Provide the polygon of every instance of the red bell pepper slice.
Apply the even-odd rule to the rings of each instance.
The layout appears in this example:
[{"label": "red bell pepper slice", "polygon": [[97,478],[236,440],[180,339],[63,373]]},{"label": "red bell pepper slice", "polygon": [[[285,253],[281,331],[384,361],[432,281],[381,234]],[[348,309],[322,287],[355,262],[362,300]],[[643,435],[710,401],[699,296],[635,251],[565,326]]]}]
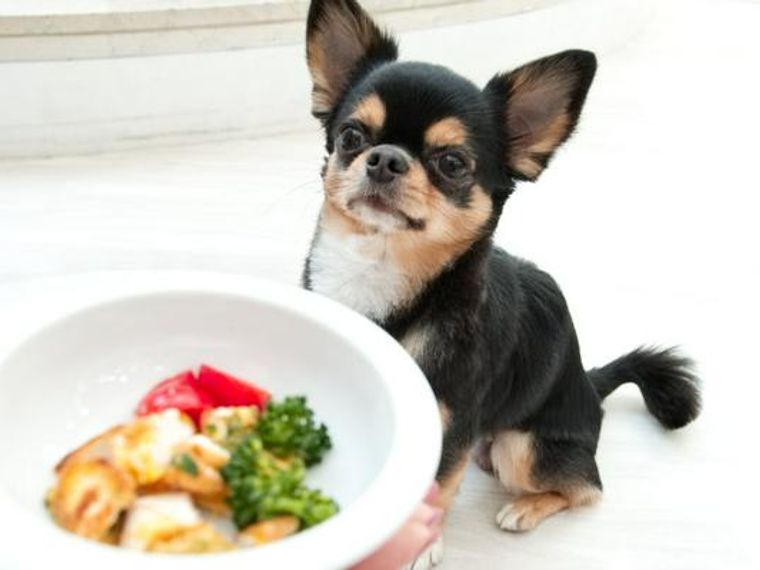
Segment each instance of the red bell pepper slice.
[{"label": "red bell pepper slice", "polygon": [[215,402],[212,397],[205,392],[199,387],[193,372],[189,370],[162,381],[154,387],[142,398],[137,408],[137,415],[142,416],[163,411],[171,408],[175,408],[187,414],[195,422],[196,426],[200,425],[200,418],[203,411],[214,407]]},{"label": "red bell pepper slice", "polygon": [[249,406],[254,405],[263,410],[272,396],[269,392],[250,383],[206,365],[202,365],[197,377],[197,386],[204,392],[211,396],[216,406]]}]

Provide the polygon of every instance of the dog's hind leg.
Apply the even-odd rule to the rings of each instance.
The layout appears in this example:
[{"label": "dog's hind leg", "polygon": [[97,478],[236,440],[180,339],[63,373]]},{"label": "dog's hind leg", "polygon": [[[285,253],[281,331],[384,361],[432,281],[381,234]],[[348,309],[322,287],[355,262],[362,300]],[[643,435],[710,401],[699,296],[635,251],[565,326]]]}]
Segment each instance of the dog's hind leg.
[{"label": "dog's hind leg", "polygon": [[497,514],[496,522],[502,529],[515,532],[531,530],[549,516],[567,508],[592,504],[601,497],[601,485],[594,457],[594,450],[583,442],[566,439],[559,440],[536,436],[530,432],[510,430],[502,432],[495,437],[491,445],[490,456],[495,474],[509,491],[515,495]]}]

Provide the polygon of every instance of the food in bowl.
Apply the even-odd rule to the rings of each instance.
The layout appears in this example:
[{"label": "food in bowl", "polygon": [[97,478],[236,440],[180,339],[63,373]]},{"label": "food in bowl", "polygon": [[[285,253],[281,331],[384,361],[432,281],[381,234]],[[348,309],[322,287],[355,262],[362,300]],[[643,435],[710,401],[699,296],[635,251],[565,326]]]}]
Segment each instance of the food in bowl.
[{"label": "food in bowl", "polygon": [[325,521],[339,511],[336,501],[304,484],[307,468],[319,463],[332,444],[326,425],[317,423],[305,397],[291,396],[275,402],[268,391],[204,364],[197,373],[188,370],[160,382],[140,400],[133,421],[112,427],[65,456],[55,468],[57,478],[45,501],[49,511],[58,526],[86,538],[139,551],[170,553],[207,553],[268,544]]}]

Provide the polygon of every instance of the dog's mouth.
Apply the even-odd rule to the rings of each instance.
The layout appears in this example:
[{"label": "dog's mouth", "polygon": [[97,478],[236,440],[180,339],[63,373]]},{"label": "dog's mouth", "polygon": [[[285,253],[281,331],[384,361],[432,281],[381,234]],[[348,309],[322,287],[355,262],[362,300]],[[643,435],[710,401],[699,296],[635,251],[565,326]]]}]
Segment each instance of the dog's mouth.
[{"label": "dog's mouth", "polygon": [[406,229],[420,230],[424,228],[424,220],[419,220],[408,215],[390,200],[378,194],[373,193],[371,194],[364,194],[350,199],[347,204],[348,209],[360,214],[363,208],[368,208],[370,211],[384,215],[397,221]]},{"label": "dog's mouth", "polygon": [[369,195],[367,196],[358,198],[358,200],[377,211],[391,215],[403,217],[404,213],[397,207],[393,205],[386,199],[379,195]]}]

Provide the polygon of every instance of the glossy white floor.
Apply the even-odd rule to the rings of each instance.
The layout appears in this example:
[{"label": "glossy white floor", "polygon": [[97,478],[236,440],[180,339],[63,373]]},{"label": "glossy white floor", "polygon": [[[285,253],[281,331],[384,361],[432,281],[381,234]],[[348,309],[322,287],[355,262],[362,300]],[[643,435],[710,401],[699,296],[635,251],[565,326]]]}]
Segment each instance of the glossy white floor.
[{"label": "glossy white floor", "polygon": [[[757,428],[754,419],[760,376],[756,367],[759,271],[757,137],[760,127],[757,60],[760,49],[760,4],[753,1],[694,1],[663,4],[653,25],[626,50],[605,55],[580,131],[537,186],[522,186],[509,204],[496,241],[550,270],[563,286],[574,314],[587,365],[599,364],[640,343],[678,343],[698,360],[705,385],[704,415],[693,426],[674,434],[663,433],[646,413],[635,390],[623,389],[610,398],[598,456],[607,496],[600,506],[554,517],[529,535],[502,534],[492,522],[504,498],[499,486],[474,468],[469,472],[447,528],[446,570],[508,568],[615,568],[656,569],[749,568],[753,563],[757,505],[752,468]],[[293,136],[86,158],[0,163],[0,284],[11,288],[30,278],[106,269],[196,269],[248,273],[296,282],[319,202],[320,141],[315,130]]]}]

